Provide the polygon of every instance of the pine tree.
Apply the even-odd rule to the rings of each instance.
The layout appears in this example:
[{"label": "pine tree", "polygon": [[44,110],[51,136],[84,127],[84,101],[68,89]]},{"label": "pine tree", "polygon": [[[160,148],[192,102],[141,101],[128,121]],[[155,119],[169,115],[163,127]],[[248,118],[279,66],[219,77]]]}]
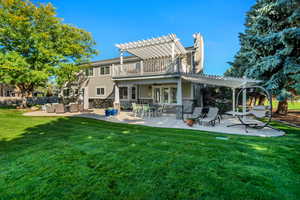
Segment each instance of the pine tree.
[{"label": "pine tree", "polygon": [[240,35],[241,48],[235,57],[231,68],[224,75],[236,75],[241,76],[245,75],[248,77],[263,80],[263,86],[272,91],[279,101],[277,112],[283,114],[287,114],[287,99],[295,95],[300,94],[300,0],[258,0],[246,15],[246,32]]}]

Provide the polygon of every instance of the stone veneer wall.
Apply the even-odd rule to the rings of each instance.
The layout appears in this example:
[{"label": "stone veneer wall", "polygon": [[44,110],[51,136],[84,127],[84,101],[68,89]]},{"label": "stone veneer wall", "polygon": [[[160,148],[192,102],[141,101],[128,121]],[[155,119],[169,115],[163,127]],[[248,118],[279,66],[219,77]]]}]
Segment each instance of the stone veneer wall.
[{"label": "stone veneer wall", "polygon": [[113,107],[113,104],[114,100],[112,99],[105,98],[107,99],[89,99],[89,108],[104,108]]}]

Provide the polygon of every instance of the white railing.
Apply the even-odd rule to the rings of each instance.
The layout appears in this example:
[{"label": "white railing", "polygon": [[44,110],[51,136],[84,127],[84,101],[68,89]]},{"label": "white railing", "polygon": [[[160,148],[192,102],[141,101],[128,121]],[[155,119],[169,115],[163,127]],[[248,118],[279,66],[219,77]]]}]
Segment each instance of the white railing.
[{"label": "white railing", "polygon": [[139,62],[123,64],[123,65],[118,64],[113,66],[113,75],[114,77],[123,76],[137,76],[144,75],[159,74],[163,74],[176,73],[181,71],[180,66],[180,58],[177,57],[173,63],[171,57],[166,57],[168,58],[151,59],[145,60]]}]

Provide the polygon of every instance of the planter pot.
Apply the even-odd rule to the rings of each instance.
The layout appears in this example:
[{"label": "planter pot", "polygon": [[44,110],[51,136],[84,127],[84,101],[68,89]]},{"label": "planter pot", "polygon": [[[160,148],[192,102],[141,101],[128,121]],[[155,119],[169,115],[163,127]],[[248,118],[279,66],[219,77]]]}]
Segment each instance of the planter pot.
[{"label": "planter pot", "polygon": [[188,119],[185,121],[188,126],[192,127],[194,125],[195,121],[192,119]]}]

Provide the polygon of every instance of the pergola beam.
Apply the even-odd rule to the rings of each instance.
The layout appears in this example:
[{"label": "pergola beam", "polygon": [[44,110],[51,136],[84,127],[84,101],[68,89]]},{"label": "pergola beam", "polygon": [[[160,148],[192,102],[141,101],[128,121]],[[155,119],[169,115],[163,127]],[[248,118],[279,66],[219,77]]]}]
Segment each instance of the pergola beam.
[{"label": "pergola beam", "polygon": [[170,34],[170,35],[154,38],[153,38],[146,40],[142,40],[134,42],[130,42],[116,45],[121,51],[126,51],[143,59],[155,58],[166,57],[170,56],[171,57],[175,57],[175,55],[182,54],[186,54],[186,51],[182,44],[179,41],[175,34]]}]

